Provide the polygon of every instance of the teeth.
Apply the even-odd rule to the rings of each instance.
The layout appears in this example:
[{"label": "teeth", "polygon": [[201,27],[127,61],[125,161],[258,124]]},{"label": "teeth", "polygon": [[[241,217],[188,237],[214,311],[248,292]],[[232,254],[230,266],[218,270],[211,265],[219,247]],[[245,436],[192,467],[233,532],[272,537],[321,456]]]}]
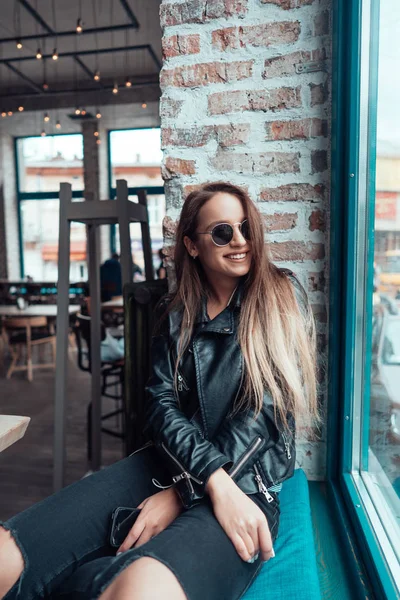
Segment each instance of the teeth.
[{"label": "teeth", "polygon": [[228,255],[228,258],[239,259],[244,258],[246,255],[246,253],[244,253],[242,254]]}]

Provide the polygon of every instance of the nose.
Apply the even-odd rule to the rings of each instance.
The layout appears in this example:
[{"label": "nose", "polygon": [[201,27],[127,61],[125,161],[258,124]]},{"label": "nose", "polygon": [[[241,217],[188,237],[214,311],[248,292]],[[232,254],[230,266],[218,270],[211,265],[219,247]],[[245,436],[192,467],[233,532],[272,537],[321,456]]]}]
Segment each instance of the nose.
[{"label": "nose", "polygon": [[247,240],[244,237],[241,232],[240,226],[241,225],[237,224],[233,227],[233,237],[230,243],[231,244],[235,246],[243,246],[247,244]]}]

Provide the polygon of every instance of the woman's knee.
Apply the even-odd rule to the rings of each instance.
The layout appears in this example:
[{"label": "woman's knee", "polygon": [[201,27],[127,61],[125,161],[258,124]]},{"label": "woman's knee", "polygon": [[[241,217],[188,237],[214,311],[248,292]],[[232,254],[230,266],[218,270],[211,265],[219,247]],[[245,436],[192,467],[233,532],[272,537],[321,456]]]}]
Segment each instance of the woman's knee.
[{"label": "woman's knee", "polygon": [[128,567],[123,570],[99,598],[99,600],[152,600],[155,598],[162,598],[166,600],[188,600],[177,578],[171,570],[161,562],[154,558],[145,556],[135,561]]},{"label": "woman's knee", "polygon": [[0,527],[0,562],[1,566],[0,575],[0,599],[2,599],[5,595],[14,585],[21,575],[25,567],[23,555],[10,531],[1,526]]}]

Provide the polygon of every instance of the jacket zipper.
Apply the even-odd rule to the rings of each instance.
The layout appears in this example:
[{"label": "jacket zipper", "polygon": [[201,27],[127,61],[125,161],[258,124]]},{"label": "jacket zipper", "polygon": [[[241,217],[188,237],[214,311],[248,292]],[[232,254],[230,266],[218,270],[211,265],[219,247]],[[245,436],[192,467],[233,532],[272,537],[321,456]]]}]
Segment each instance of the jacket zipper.
[{"label": "jacket zipper", "polygon": [[130,456],[132,456],[137,453],[152,445],[154,445],[154,443],[151,439],[150,441],[146,443],[146,444],[129,455]]},{"label": "jacket zipper", "polygon": [[259,470],[256,464],[254,466],[255,474],[256,472],[255,479],[256,479],[259,491],[261,493],[265,496],[268,502],[269,503],[273,501],[274,500],[273,496],[269,493],[267,488],[264,483]]},{"label": "jacket zipper", "polygon": [[182,392],[184,388],[187,392],[189,389],[183,377],[178,370],[177,374],[178,384],[178,391],[181,392]]},{"label": "jacket zipper", "polygon": [[289,444],[285,435],[282,431],[281,433],[282,437],[284,441],[286,455],[288,460],[291,459],[290,444]]},{"label": "jacket zipper", "polygon": [[190,485],[193,492],[194,492],[192,484],[190,479],[192,479],[201,486],[204,482],[202,481],[187,471],[185,469],[178,459],[173,455],[165,445],[164,442],[161,442],[161,445],[164,450],[170,457],[179,467],[183,471],[180,475],[172,477],[175,484],[182,479],[186,479]]},{"label": "jacket zipper", "polygon": [[249,449],[246,452],[239,460],[233,468],[229,473],[232,479],[256,451],[259,447],[264,441],[263,437],[258,437],[251,445]]}]

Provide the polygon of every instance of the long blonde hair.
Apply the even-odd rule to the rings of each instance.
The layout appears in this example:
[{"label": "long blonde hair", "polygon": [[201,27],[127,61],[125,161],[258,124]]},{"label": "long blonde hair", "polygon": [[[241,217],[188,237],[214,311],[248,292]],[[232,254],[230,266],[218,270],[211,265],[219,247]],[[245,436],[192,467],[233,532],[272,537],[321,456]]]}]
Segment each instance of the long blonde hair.
[{"label": "long blonde hair", "polygon": [[[193,333],[194,319],[201,307],[202,293],[209,294],[208,283],[200,262],[191,258],[183,242],[184,235],[196,242],[196,231],[198,224],[198,215],[202,206],[218,192],[225,192],[238,198],[241,202],[250,226],[251,236],[252,264],[246,277],[238,328],[238,339],[244,359],[244,379],[241,393],[232,409],[234,413],[242,409],[253,409],[256,419],[263,405],[264,389],[268,390],[273,399],[275,419],[278,414],[285,428],[289,430],[287,415],[288,411],[307,428],[308,423],[319,426],[321,422],[317,399],[316,366],[316,334],[314,317],[305,292],[299,284],[296,293],[293,284],[271,261],[265,239],[265,225],[261,213],[245,191],[239,187],[222,181],[201,185],[189,194],[184,203],[177,228],[174,256],[176,279],[176,289],[169,304],[169,310],[181,310],[183,315],[178,344],[177,369],[180,361],[189,344]],[[300,310],[296,295],[303,293],[304,310]]]}]

